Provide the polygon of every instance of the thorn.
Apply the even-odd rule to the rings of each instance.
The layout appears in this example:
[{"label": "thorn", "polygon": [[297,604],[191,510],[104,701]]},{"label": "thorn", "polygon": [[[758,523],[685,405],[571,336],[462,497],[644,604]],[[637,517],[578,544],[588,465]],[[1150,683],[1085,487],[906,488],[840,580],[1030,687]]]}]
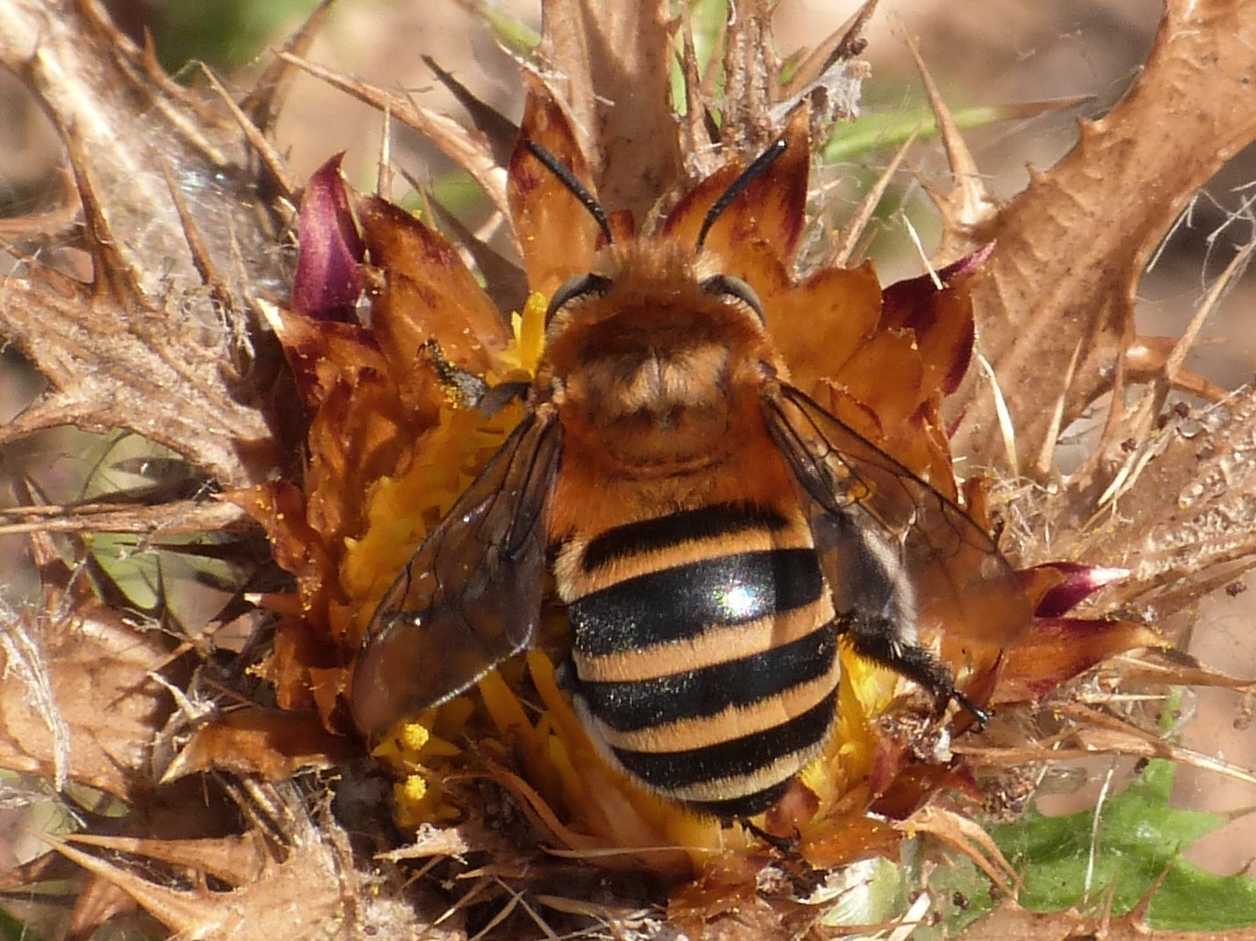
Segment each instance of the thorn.
[{"label": "thorn", "polygon": [[1182,369],[1182,365],[1205,322],[1228,292],[1232,284],[1246,268],[1256,247],[1256,238],[1240,248],[1220,276],[1216,279],[1206,294],[1199,308],[1164,363],[1164,375],[1171,383]]},{"label": "thorn", "polygon": [[142,856],[204,872],[232,885],[240,885],[260,877],[266,861],[265,846],[258,831],[248,831],[241,835],[218,837],[168,840],[78,833],[65,835],[64,841]]},{"label": "thorn", "polygon": [[881,200],[889,184],[899,167],[907,152],[919,136],[918,128],[904,141],[878,179],[865,195],[849,220],[825,265],[842,268],[846,267],[854,252],[855,247]]},{"label": "thorn", "polygon": [[383,110],[380,143],[377,165],[377,174],[376,193],[380,198],[389,199],[392,190],[393,176],[391,162],[391,109],[390,104],[386,103]]},{"label": "thorn", "polygon": [[432,56],[422,55],[422,60],[433,72],[437,78],[467,112],[477,130],[484,134],[490,145],[495,159],[503,166],[507,165],[519,134],[519,127],[461,83],[449,72],[441,67]]},{"label": "thorn", "polygon": [[284,160],[269,142],[261,129],[255,125],[246,112],[239,106],[213,73],[204,63],[200,63],[201,69],[211,86],[228,108],[250,144],[261,158],[283,196],[292,199],[298,188],[291,178]]},{"label": "thorn", "polygon": [[1078,130],[1080,139],[1083,145],[1089,144],[1092,141],[1099,135],[1100,129],[1097,122],[1091,119],[1082,117],[1077,119]]},{"label": "thorn", "polygon": [[948,228],[963,231],[970,231],[992,220],[997,213],[996,203],[985,187],[976,164],[951,113],[925,64],[915,40],[905,33],[904,39],[916,64],[936,119],[955,187],[939,205]]},{"label": "thorn", "polygon": [[225,308],[229,310],[233,307],[231,296],[216,267],[188,209],[182,193],[175,180],[169,166],[165,160],[157,158],[181,224],[185,239],[191,254],[194,265],[204,285],[209,288],[214,299]]},{"label": "thorn", "polygon": [[[1131,381],[1145,382],[1164,375],[1167,358],[1182,338],[1140,335],[1135,337],[1126,350],[1124,356]],[[1171,387],[1218,402],[1228,396],[1229,392],[1206,378],[1181,366],[1172,377],[1167,377]]]},{"label": "thorn", "polygon": [[[299,71],[277,54],[259,77],[251,90],[240,103],[240,108],[248,115],[250,122],[265,134],[273,130],[280,113],[292,79]],[[325,22],[334,0],[322,0],[310,13],[302,24],[283,44],[282,51],[298,55],[306,55]]]},{"label": "thorn", "polygon": [[1181,851],[1179,846],[1167,859],[1165,864],[1156,878],[1137,902],[1124,916],[1127,923],[1146,932],[1150,927],[1148,917],[1151,904],[1163,885]]},{"label": "thorn", "polygon": [[58,426],[72,424],[84,430],[103,430],[112,423],[97,414],[96,403],[88,403],[66,392],[53,391],[38,399],[13,419],[0,426],[0,445],[24,438],[35,432]]},{"label": "thorn", "polygon": [[222,921],[221,902],[212,898],[201,899],[197,894],[158,886],[128,871],[115,866],[70,845],[66,841],[48,834],[41,834],[37,837],[68,859],[123,891],[142,907],[165,925],[189,937],[205,936],[200,932]]},{"label": "thorn", "polygon": [[97,297],[109,293],[124,310],[147,302],[137,271],[118,246],[91,177],[83,142],[76,128],[72,126],[62,127],[67,152],[73,171],[87,231],[88,249],[94,261],[93,289]]}]

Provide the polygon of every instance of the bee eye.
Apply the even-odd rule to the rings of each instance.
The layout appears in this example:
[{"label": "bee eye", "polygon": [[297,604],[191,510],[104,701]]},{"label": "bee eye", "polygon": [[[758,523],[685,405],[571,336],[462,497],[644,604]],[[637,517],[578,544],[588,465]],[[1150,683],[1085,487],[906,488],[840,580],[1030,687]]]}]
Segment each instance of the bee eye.
[{"label": "bee eye", "polygon": [[745,304],[756,314],[761,323],[765,320],[761,302],[754,290],[748,283],[736,277],[725,275],[715,275],[700,282],[702,289],[708,293],[728,295]]},{"label": "bee eye", "polygon": [[573,301],[590,294],[604,295],[610,288],[612,283],[609,278],[593,273],[588,273],[571,278],[565,282],[556,290],[551,299],[546,314],[547,324],[557,311]]}]

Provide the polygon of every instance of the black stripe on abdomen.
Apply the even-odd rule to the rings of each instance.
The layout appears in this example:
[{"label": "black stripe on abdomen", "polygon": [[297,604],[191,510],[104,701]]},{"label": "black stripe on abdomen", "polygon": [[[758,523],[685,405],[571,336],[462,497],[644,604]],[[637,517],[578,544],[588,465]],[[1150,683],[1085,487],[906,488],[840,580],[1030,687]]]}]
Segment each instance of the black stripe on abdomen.
[{"label": "black stripe on abdomen", "polygon": [[581,555],[581,566],[585,572],[591,572],[621,558],[664,549],[686,542],[729,536],[750,530],[777,532],[789,525],[787,520],[772,508],[750,503],[719,503],[615,527],[604,532],[589,542]]},{"label": "black stripe on abdomen", "polygon": [[573,601],[567,608],[574,631],[573,648],[579,654],[592,657],[643,649],[695,636],[712,627],[736,625],[805,606],[818,599],[825,586],[815,551],[806,547],[740,553],[678,565],[624,580]]},{"label": "black stripe on abdomen", "polygon": [[[672,752],[643,752],[612,748],[612,753],[625,769],[662,791],[674,791],[757,772],[790,755],[812,750],[825,739],[834,717],[836,690],[811,708],[767,732],[759,732],[705,747]],[[759,793],[760,789],[750,794],[731,794],[730,798],[743,798]]]},{"label": "black stripe on abdomen", "polygon": [[780,800],[789,786],[791,780],[787,779],[778,783],[753,793],[731,799],[687,802],[693,809],[707,813],[726,820],[753,816],[766,810]]},{"label": "black stripe on abdomen", "polygon": [[[790,643],[740,659],[645,680],[622,682],[579,682],[579,692],[593,715],[615,731],[632,731],[681,720],[711,716],[730,706],[747,706],[822,676],[830,670],[837,652],[836,629],[829,623]],[[660,657],[660,673],[668,668],[665,657]]]}]

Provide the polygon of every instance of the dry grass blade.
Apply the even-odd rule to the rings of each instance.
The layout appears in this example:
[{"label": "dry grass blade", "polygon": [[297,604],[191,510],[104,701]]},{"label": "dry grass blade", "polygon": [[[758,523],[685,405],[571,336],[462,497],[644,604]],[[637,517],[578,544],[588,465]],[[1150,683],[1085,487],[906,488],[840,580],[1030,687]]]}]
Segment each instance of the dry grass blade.
[{"label": "dry grass blade", "polygon": [[824,266],[847,267],[853,257],[857,245],[889,185],[907,153],[918,137],[918,131],[914,131],[899,148],[873,185],[869,189],[843,227],[839,238],[834,241],[832,252],[825,260]]},{"label": "dry grass blade", "polygon": [[256,126],[245,109],[237,104],[210,69],[202,64],[201,69],[207,80],[238,124],[243,134],[260,158],[278,187],[281,194],[290,200],[294,198],[298,188],[289,171],[283,158],[267,138],[263,127]]},{"label": "dry grass blade", "polygon": [[1164,758],[1213,772],[1249,784],[1256,784],[1256,771],[1241,767],[1225,760],[1166,742],[1154,733],[1146,731],[1124,721],[1078,703],[1068,703],[1058,707],[1061,714],[1078,722],[1085,726],[1076,732],[1076,737],[1088,748],[1097,752]]}]

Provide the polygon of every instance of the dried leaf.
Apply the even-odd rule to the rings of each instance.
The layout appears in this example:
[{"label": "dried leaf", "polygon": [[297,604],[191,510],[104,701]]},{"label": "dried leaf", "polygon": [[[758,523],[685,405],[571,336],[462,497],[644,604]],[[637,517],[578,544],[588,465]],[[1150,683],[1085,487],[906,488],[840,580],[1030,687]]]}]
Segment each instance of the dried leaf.
[{"label": "dried leaf", "polygon": [[[1075,527],[1063,551],[1099,566],[1129,569],[1130,575],[1106,594],[1111,604],[1148,604],[1163,618],[1237,576],[1256,556],[1256,511],[1250,498],[1256,470],[1251,443],[1256,432],[1256,389],[1248,386],[1199,417],[1175,417],[1145,442],[1120,495],[1083,524]],[[1121,526],[1110,526],[1107,520],[1119,511]]]},{"label": "dried leaf", "polygon": [[[1102,120],[1082,123],[1080,140],[1072,152],[1047,173],[1033,172],[1030,186],[976,235],[999,243],[986,272],[974,281],[973,294],[978,335],[1015,419],[1021,463],[1037,458],[1055,427],[1066,425],[1112,383],[1111,371],[1133,339],[1133,295],[1148,257],[1193,193],[1256,135],[1256,98],[1248,92],[1256,82],[1256,63],[1250,52],[1256,41],[1256,7],[1242,0],[1169,0],[1152,53],[1126,96]],[[952,445],[982,465],[1002,461],[993,399],[983,380],[971,375],[948,408],[959,420]],[[1130,198],[1151,187],[1160,195],[1154,200]],[[1063,425],[1054,417],[1061,405]],[[1079,349],[1080,361],[1069,366]]]},{"label": "dried leaf", "polygon": [[187,775],[213,769],[230,771],[241,776],[255,775],[274,782],[286,780],[302,769],[331,767],[348,760],[355,749],[349,739],[327,733],[317,716],[257,707],[246,707],[228,711],[196,729],[190,740],[161,776],[163,784]]},{"label": "dried leaf", "polygon": [[[151,790],[147,748],[172,710],[166,690],[148,674],[165,666],[169,653],[155,633],[140,633],[115,613],[91,601],[78,600],[62,611],[48,609],[38,621],[8,612],[0,629],[6,682],[0,685],[0,767],[57,778],[57,762],[63,762],[65,777],[128,801]],[[35,698],[17,657],[22,657],[42,680],[44,692]]]},{"label": "dried leaf", "polygon": [[[675,117],[670,105],[670,70],[672,63],[670,8],[666,0],[591,3],[584,0],[554,0],[543,5],[543,35],[539,53],[557,75],[557,82],[589,158],[596,190],[608,210],[628,210],[640,224],[660,197],[672,190],[680,172],[680,156]],[[534,280],[533,289],[545,290]]]}]

